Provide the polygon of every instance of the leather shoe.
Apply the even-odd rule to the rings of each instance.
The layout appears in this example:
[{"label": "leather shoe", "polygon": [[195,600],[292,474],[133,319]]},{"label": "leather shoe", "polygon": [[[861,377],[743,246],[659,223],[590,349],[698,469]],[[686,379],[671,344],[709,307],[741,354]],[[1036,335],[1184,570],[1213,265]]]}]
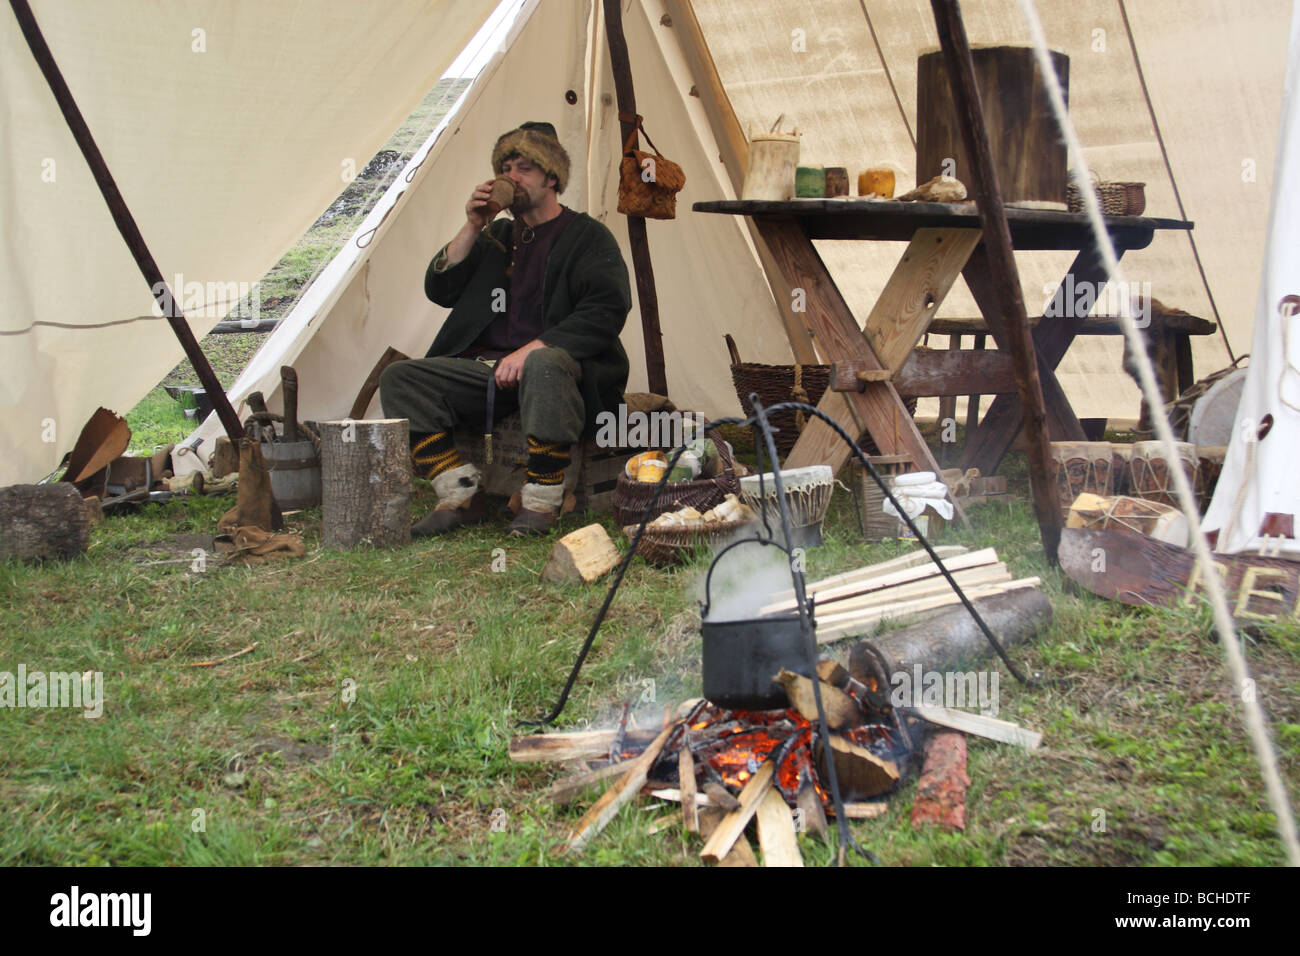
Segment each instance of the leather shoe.
[{"label": "leather shoe", "polygon": [[512,537],[520,537],[545,534],[550,531],[558,518],[558,514],[521,508],[509,527],[508,535]]},{"label": "leather shoe", "polygon": [[448,533],[463,526],[481,523],[487,520],[486,493],[480,489],[463,506],[451,508],[437,508],[411,527],[411,538],[418,539]]}]

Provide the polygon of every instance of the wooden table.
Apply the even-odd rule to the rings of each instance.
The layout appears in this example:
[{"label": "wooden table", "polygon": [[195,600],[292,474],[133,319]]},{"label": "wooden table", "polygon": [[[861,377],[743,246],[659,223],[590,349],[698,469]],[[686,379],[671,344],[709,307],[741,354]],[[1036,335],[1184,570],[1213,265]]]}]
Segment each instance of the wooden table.
[{"label": "wooden table", "polygon": [[[750,216],[780,266],[788,288],[803,290],[805,311],[796,313],[787,301],[784,319],[795,355],[806,354],[810,336],[824,361],[865,373],[861,391],[826,391],[818,407],[852,434],[869,433],[882,454],[907,454],[920,469],[939,468],[903,403],[895,376],[927,376],[927,387],[951,388],[987,367],[988,374],[1006,376],[997,352],[948,353],[938,362],[927,358],[919,372],[912,353],[959,273],[964,277],[1000,350],[1008,349],[1005,323],[997,306],[981,241],[982,232],[975,204],[908,203],[859,199],[803,199],[787,201],[734,200],[694,203],[694,212]],[[811,242],[816,239],[904,241],[909,244],[864,324],[860,327]],[[1012,242],[1016,250],[1070,250],[1078,253],[1061,285],[1091,283],[1100,291],[1106,276],[1085,215],[1007,207]],[[1083,440],[1083,431],[1054,374],[1085,318],[1067,317],[1041,319],[1032,331],[1052,439]],[[1001,394],[994,400],[983,423],[967,439],[964,465],[992,475],[1018,432],[1023,418],[1017,394]],[[787,468],[826,463],[838,471],[850,453],[829,426],[810,420],[787,460]],[[1106,217],[1106,225],[1119,255],[1148,246],[1157,230],[1191,230],[1192,222],[1142,217]]]}]

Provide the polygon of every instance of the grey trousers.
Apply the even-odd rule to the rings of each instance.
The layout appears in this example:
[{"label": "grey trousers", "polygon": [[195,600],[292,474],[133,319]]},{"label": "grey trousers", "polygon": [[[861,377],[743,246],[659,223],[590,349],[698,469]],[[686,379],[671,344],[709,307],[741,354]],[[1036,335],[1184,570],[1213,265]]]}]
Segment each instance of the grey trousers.
[{"label": "grey trousers", "polygon": [[[470,429],[474,433],[482,433],[486,424],[487,385],[494,369],[474,359],[440,357],[404,360],[387,367],[380,379],[380,395],[385,416],[409,419],[411,435]],[[579,386],[581,376],[580,365],[566,352],[557,348],[538,349],[527,356],[518,389],[497,389],[494,402],[494,423],[519,410],[524,433],[540,441],[570,444],[580,442],[585,422],[585,409]]]}]

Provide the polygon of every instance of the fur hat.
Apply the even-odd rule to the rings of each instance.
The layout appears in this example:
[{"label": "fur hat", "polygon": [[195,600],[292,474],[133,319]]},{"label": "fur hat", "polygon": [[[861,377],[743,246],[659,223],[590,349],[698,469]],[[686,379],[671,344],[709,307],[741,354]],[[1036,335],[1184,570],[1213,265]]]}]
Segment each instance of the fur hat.
[{"label": "fur hat", "polygon": [[553,125],[546,122],[524,122],[519,128],[503,134],[495,144],[491,159],[492,170],[499,174],[506,160],[514,156],[519,156],[534,163],[546,173],[556,177],[556,194],[564,192],[569,177],[570,161],[568,154],[560,143]]}]

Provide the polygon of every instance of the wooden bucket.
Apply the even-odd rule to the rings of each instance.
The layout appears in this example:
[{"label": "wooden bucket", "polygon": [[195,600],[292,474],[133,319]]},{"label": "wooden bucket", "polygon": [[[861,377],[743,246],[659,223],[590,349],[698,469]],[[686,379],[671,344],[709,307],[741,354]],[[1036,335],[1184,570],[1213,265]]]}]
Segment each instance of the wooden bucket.
[{"label": "wooden bucket", "polygon": [[1097,530],[1129,529],[1179,547],[1186,547],[1190,540],[1190,524],[1178,508],[1153,501],[1125,496],[1106,497],[1084,494],[1077,499],[1067,515],[1066,527]]},{"label": "wooden bucket", "polygon": [[795,181],[800,149],[799,138],[794,135],[771,133],[752,136],[750,141],[747,173],[743,184],[741,200],[787,201],[795,198]]},{"label": "wooden bucket", "polygon": [[1049,468],[1062,516],[1067,518],[1072,503],[1080,494],[1089,493],[1108,498],[1113,492],[1112,475],[1113,453],[1110,442],[1051,442]]},{"label": "wooden bucket", "polygon": [[[1167,462],[1159,441],[1134,442],[1130,471],[1130,494],[1137,497],[1177,506],[1177,501],[1173,478],[1170,473],[1171,463]],[[1186,442],[1175,443],[1180,460],[1175,466],[1182,467],[1192,485],[1196,489],[1197,457],[1196,446]]]}]

